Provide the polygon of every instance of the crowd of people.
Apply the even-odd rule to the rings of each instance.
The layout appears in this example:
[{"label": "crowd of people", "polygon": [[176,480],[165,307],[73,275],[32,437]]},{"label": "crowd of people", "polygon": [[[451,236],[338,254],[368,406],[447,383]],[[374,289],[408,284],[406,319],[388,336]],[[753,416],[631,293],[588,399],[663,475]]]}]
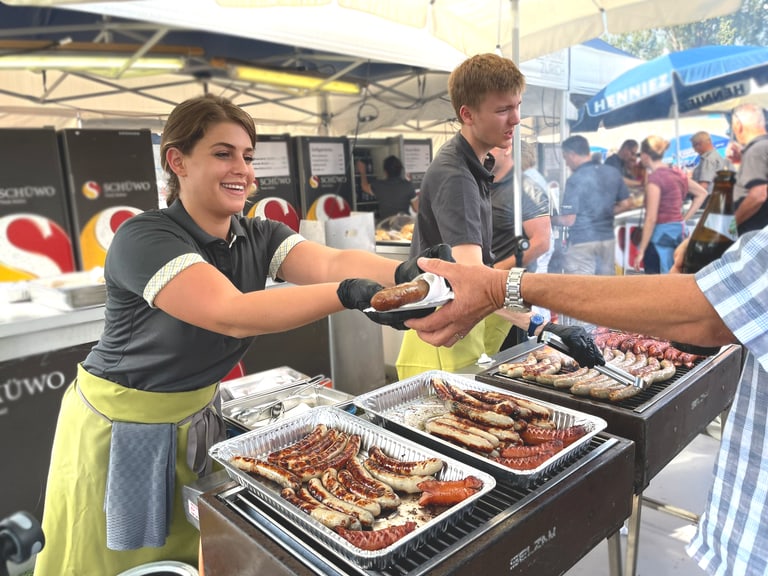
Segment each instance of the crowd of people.
[{"label": "crowd of people", "polygon": [[[448,90],[460,129],[439,151],[424,175],[418,200],[395,155],[383,161],[387,179],[370,184],[359,165],[363,192],[377,197],[382,216],[411,210],[417,217],[408,260],[401,263],[363,251],[333,249],[308,241],[281,223],[240,215],[254,178],[252,158],[256,135],[253,119],[228,100],[207,94],[182,103],[170,114],[162,136],[161,161],[168,178],[168,207],[133,217],[120,227],[108,251],[104,274],[107,290],[104,334],[78,368],[78,376],[65,393],[54,442],[43,525],[48,542],[37,560],[35,574],[111,574],[158,558],[196,562],[199,538],[183,514],[181,486],[212,470],[206,448],[224,436],[219,413],[218,384],[260,335],[295,328],[346,308],[362,310],[374,321],[406,330],[396,363],[400,380],[435,368],[454,372],[505,347],[549,331],[570,342],[576,359],[589,366],[603,361],[581,328],[540,320],[530,305],[584,322],[703,345],[742,344],[749,353],[730,417],[726,420],[712,493],[689,552],[711,574],[764,574],[768,569],[768,542],[760,528],[768,509],[762,481],[768,416],[768,286],[764,276],[768,258],[768,140],[762,108],[749,103],[736,108],[730,124],[735,141],[726,160],[714,150],[708,133],[699,131],[690,139],[700,158],[692,175],[662,161],[670,143],[657,135],[626,141],[603,163],[594,158],[587,138],[577,134],[562,141],[561,154],[570,172],[560,202],[549,196],[549,184],[538,170],[534,147],[523,142],[521,191],[515,189],[512,145],[526,82],[515,62],[491,53],[466,59],[449,75]],[[686,224],[703,206],[717,169],[739,163],[735,196],[740,239],[721,258],[694,275],[677,274],[686,241]],[[443,307],[411,313],[380,314],[367,311],[372,296],[383,287],[406,282],[426,271],[446,278],[455,297]],[[661,274],[616,277],[614,216],[635,207],[629,191],[643,188],[643,230],[633,268],[640,270],[647,250],[654,249]],[[567,244],[560,246],[563,274],[547,273],[547,262],[554,249],[553,224],[567,230]],[[278,290],[264,290],[267,278],[295,285]],[[521,194],[521,229],[515,228],[515,194]]]}]

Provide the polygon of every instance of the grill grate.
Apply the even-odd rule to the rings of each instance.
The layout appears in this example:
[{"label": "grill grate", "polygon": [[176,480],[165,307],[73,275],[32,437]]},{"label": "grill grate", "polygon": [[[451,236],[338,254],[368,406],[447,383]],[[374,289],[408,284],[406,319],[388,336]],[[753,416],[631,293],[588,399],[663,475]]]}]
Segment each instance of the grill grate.
[{"label": "grill grate", "polygon": [[[338,556],[318,542],[310,539],[295,525],[267,507],[258,505],[259,500],[247,490],[241,489],[218,496],[227,506],[263,531],[269,531],[272,536],[277,529],[289,534],[289,538],[276,538],[293,547],[303,547],[309,554],[306,558],[319,557],[328,563],[317,573],[330,573],[350,575],[385,576],[415,576],[430,573],[428,569],[459,549],[461,545],[481,535],[485,529],[512,515],[544,489],[566,478],[582,465],[607,449],[616,440],[598,435],[594,437],[577,458],[563,462],[527,486],[514,486],[499,481],[494,489],[476,502],[472,514],[457,522],[451,524],[444,532],[439,534],[424,545],[399,558],[396,564],[381,570],[365,570]],[[260,516],[268,516],[269,522],[260,521]],[[331,567],[335,567],[334,572],[327,572]]]},{"label": "grill grate", "polygon": [[642,412],[650,405],[655,402],[662,393],[670,389],[684,376],[693,369],[682,366],[678,366],[675,373],[672,377],[665,381],[652,383],[649,387],[644,389],[633,397],[617,402],[598,400],[588,397],[574,396],[566,389],[556,389],[549,385],[541,384],[534,381],[511,377],[496,371],[488,371],[487,376],[494,378],[501,382],[507,381],[522,384],[534,386],[576,398],[582,398],[586,400],[591,400],[605,405],[618,407],[638,412]]}]

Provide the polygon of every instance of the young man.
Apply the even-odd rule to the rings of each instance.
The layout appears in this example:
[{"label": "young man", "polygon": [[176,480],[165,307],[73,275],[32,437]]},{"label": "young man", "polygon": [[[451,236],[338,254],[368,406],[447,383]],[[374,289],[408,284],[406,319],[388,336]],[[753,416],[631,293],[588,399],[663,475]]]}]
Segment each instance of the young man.
[{"label": "young man", "polygon": [[[515,128],[520,123],[520,109],[525,83],[524,77],[513,61],[493,54],[480,54],[467,59],[454,70],[448,79],[448,90],[461,130],[442,147],[430,165],[421,184],[420,205],[410,251],[414,256],[423,251],[422,247],[443,243],[450,244],[455,261],[465,264],[489,266],[493,265],[492,240],[493,231],[490,188],[494,158],[489,153],[495,146],[505,150],[511,146]],[[454,370],[475,362],[486,350],[483,326],[478,326],[469,333],[455,335],[455,339],[463,341],[449,349],[426,344],[411,330],[405,334],[397,362],[398,377],[402,379],[432,369]],[[515,322],[527,327],[527,316],[523,315]]]}]

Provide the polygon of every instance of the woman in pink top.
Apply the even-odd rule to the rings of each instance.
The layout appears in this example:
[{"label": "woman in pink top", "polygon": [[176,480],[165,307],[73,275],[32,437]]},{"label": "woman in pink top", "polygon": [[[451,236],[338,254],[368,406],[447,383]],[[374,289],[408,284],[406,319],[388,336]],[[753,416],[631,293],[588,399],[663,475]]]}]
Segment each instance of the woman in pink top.
[{"label": "woman in pink top", "polygon": [[[665,165],[661,160],[670,143],[659,136],[650,136],[641,142],[641,162],[649,171],[645,187],[645,214],[642,237],[634,263],[634,269],[639,270],[642,263],[642,257],[648,245],[652,244],[659,256],[660,273],[667,273],[674,263],[674,250],[682,241],[685,235],[685,221],[694,215],[706,198],[707,190],[694,181],[690,180],[680,169]],[[694,197],[687,212],[684,217],[682,213],[683,202],[689,191]]]}]

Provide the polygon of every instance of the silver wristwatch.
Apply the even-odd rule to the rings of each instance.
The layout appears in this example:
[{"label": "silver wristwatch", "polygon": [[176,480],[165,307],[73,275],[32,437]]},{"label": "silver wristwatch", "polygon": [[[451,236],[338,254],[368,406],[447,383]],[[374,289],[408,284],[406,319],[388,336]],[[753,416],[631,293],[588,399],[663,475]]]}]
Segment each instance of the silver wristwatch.
[{"label": "silver wristwatch", "polygon": [[504,304],[504,308],[509,310],[523,312],[528,312],[530,309],[523,300],[520,289],[520,284],[522,276],[525,270],[521,268],[511,268],[507,277]]}]

